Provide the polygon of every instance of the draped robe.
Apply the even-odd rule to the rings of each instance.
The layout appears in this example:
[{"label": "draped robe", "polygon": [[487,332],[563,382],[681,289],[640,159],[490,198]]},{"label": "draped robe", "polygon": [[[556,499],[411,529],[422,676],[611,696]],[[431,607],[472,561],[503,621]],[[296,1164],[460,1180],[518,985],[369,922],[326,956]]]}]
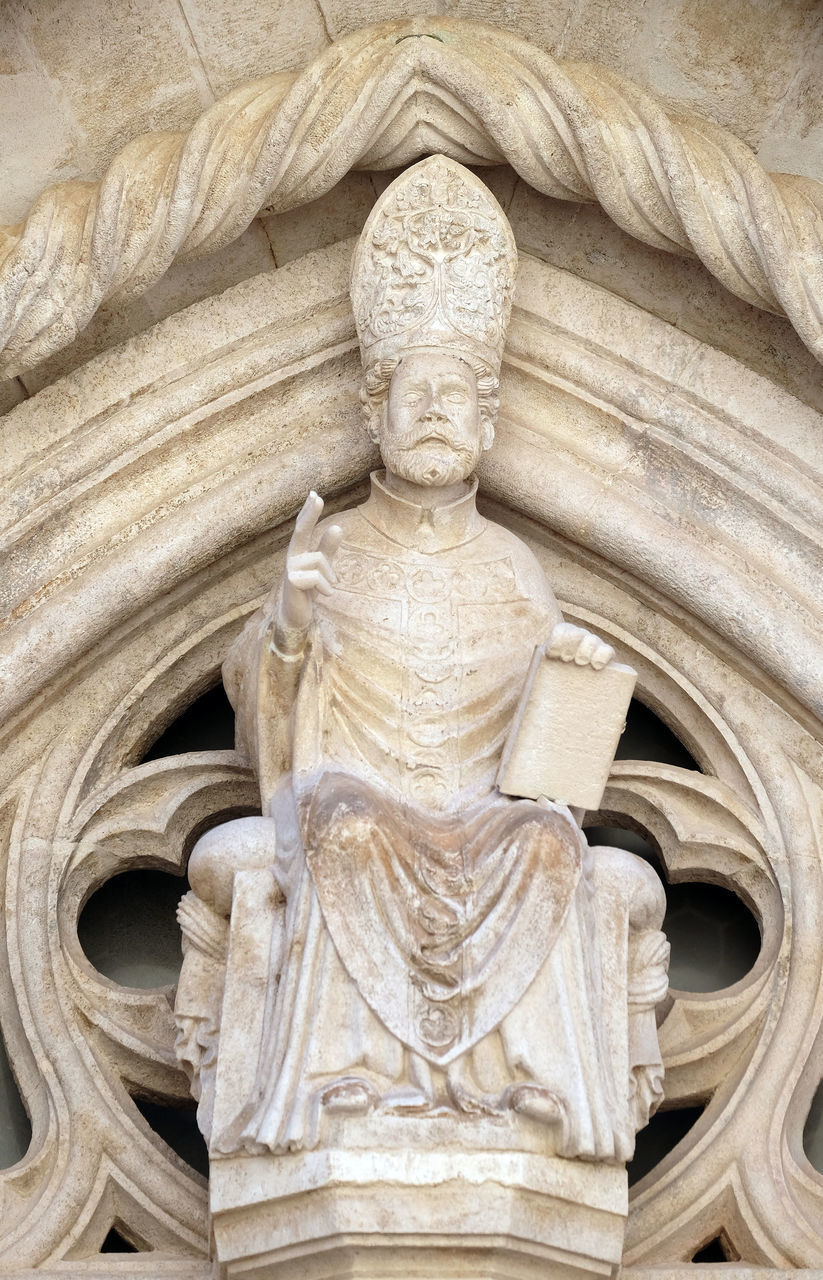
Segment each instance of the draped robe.
[{"label": "draped robe", "polygon": [[[662,893],[654,875],[633,856],[612,850],[591,851],[567,808],[504,797],[495,788],[496,769],[535,645],[545,642],[562,615],[534,556],[515,535],[478,515],[473,491],[445,508],[426,508],[397,497],[375,474],[367,503],[333,518],[343,529],[332,596],[317,595],[305,648],[278,652],[266,614],[253,618],[228,658],[223,674],[238,715],[239,740],[257,763],[265,809],[276,820],[272,867],[280,898],[271,954],[271,974],[254,1090],[227,1132],[217,1136],[218,1150],[293,1150],[318,1144],[324,1091],[338,1081],[365,1081],[381,1108],[426,1113],[445,1108],[501,1114],[517,1085],[538,1085],[557,1099],[560,1118],[550,1138],[556,1154],[624,1162],[632,1152],[637,1116],[632,1094],[640,1072],[653,1096],[659,1091],[659,1060],[647,990],[642,1035],[632,1037],[626,996],[632,981],[631,930],[660,926]],[[659,986],[660,944],[652,964]]]}]

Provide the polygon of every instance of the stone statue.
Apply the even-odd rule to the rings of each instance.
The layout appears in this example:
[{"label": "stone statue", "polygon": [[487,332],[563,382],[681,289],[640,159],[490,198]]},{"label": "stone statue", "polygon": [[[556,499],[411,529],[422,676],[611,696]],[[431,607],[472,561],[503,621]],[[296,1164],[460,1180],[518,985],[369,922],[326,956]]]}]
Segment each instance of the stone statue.
[{"label": "stone statue", "polygon": [[[646,863],[620,850],[588,847],[574,813],[563,804],[505,796],[495,786],[498,766],[536,646],[562,661],[602,670],[615,655],[598,637],[563,621],[551,588],[531,551],[513,533],[478,514],[474,468],[493,441],[499,371],[518,258],[507,219],[482,183],[454,161],[435,156],[409,169],[386,190],[366,224],[352,266],[352,300],[364,367],[363,406],[384,463],[363,506],[322,520],[323,501],[312,492],[296,520],[284,576],[236,642],[224,666],[225,685],[237,712],[238,742],[258,769],[264,816],[227,822],[199,839],[188,867],[191,889],[181,905],[185,958],[176,1007],[180,1056],[190,1075],[212,1156],[292,1153],[324,1146],[335,1123],[368,1116],[388,1124],[397,1143],[399,1122],[450,1116],[499,1134],[514,1148],[523,1134],[546,1155],[623,1165],[663,1090],[653,1008],[666,991],[667,944],[660,931],[664,902],[661,885]],[[212,1117],[220,1056],[228,935],[240,910],[268,915],[254,1003],[249,982],[239,987],[250,1008],[244,1051],[246,1084],[227,1074],[221,1123]],[[258,887],[238,904],[237,876],[252,872]],[[241,941],[227,968],[243,963]]]}]

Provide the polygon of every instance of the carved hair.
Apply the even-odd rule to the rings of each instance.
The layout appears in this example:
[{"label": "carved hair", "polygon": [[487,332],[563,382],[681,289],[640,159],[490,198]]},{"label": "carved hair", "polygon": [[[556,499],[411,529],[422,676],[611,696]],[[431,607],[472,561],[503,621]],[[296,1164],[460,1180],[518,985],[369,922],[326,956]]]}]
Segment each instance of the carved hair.
[{"label": "carved hair", "polygon": [[[367,429],[372,439],[377,440],[392,377],[403,357],[375,361],[365,372],[360,397],[366,419]],[[495,425],[499,408],[499,379],[485,362],[476,357],[461,353],[458,357],[475,373],[478,395],[478,403],[485,448],[489,448],[493,440]]]}]

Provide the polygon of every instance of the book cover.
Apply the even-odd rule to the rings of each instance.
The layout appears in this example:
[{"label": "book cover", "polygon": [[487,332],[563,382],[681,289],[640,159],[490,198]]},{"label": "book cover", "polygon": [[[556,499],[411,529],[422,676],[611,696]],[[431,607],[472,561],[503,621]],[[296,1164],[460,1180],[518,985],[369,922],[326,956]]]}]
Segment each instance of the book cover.
[{"label": "book cover", "polygon": [[591,810],[599,808],[636,681],[636,672],[630,667],[612,661],[600,670],[547,656],[544,646],[536,648],[518,708],[506,743],[497,776],[498,788],[507,795],[537,799],[540,795],[556,802]]}]

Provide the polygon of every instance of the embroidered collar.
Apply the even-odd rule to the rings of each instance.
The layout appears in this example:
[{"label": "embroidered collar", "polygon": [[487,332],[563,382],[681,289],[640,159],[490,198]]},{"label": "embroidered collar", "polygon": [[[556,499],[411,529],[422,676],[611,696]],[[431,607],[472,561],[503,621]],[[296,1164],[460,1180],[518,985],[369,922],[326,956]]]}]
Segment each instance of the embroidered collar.
[{"label": "embroidered collar", "polygon": [[478,484],[476,477],[472,478],[468,492],[454,502],[441,506],[428,506],[410,501],[389,490],[384,483],[385,472],[374,472],[371,476],[371,492],[369,498],[359,509],[361,516],[388,539],[404,547],[426,554],[432,554],[461,545],[477,537],[486,528],[486,522],[476,509],[475,501]]}]

